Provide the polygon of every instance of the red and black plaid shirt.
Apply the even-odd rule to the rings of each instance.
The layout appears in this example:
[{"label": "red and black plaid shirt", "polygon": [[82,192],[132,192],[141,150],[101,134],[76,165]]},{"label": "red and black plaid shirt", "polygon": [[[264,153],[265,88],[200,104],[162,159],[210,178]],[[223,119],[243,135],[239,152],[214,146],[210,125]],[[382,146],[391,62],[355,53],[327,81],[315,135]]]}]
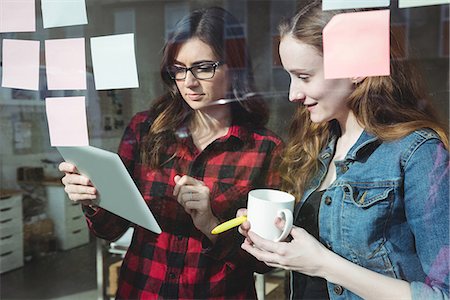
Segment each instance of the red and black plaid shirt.
[{"label": "red and black plaid shirt", "polygon": [[[221,234],[214,245],[194,226],[191,218],[172,195],[175,175],[188,175],[204,182],[210,189],[212,211],[221,222],[234,217],[238,208],[246,207],[247,193],[254,188],[269,187],[277,187],[280,181],[276,166],[282,146],[282,141],[273,133],[266,129],[253,129],[236,125],[231,126],[227,135],[216,140],[201,151],[197,149],[189,135],[177,137],[175,142],[170,145],[160,161],[164,161],[176,152],[176,157],[164,165],[162,169],[156,171],[140,163],[140,144],[151,124],[151,119],[145,111],[134,116],[126,130],[119,148],[119,154],[128,169],[162,229],[162,233],[157,235],[136,225],[133,238],[122,265],[118,286],[117,298],[134,299],[138,298],[193,299],[247,299],[256,298],[253,276],[253,272],[264,272],[268,269],[240,248],[243,238],[236,229]],[[100,208],[93,215],[87,214],[88,225],[95,235],[108,240],[114,240],[128,228],[129,222]]]}]

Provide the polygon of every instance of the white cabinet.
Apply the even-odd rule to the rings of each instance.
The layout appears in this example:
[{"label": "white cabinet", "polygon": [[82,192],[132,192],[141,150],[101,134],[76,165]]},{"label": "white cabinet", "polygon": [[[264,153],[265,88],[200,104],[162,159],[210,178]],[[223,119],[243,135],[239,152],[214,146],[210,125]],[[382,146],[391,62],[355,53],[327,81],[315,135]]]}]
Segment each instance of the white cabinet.
[{"label": "white cabinet", "polygon": [[0,194],[0,274],[23,266],[24,262],[23,257],[23,232],[22,209],[22,193],[17,191],[1,191]]},{"label": "white cabinet", "polygon": [[59,249],[66,250],[89,243],[89,233],[84,215],[81,209],[81,205],[74,203],[68,198],[63,186],[48,186],[46,186],[46,190],[48,202],[47,212],[49,216],[54,222],[55,234],[58,241]]}]

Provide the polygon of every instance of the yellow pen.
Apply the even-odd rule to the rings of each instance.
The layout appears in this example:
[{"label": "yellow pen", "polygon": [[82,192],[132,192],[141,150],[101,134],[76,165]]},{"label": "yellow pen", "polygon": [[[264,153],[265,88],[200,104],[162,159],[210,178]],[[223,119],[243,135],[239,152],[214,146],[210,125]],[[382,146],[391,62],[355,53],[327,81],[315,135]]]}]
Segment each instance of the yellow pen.
[{"label": "yellow pen", "polygon": [[211,232],[213,234],[218,234],[223,232],[240,225],[241,224],[247,220],[247,216],[240,216],[220,224],[214,228]]}]

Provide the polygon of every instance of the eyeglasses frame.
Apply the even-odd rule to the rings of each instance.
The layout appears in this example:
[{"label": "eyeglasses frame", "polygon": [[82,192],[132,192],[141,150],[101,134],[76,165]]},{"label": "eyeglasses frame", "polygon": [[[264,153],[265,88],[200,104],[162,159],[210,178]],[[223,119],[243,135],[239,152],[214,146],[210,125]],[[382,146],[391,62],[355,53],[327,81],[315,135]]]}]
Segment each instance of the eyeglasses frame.
[{"label": "eyeglasses frame", "polygon": [[193,76],[198,80],[205,80],[212,79],[215,75],[217,67],[218,67],[225,64],[224,62],[220,61],[215,61],[217,62],[213,62],[211,66],[213,68],[213,72],[211,77],[207,78],[199,78],[194,74],[195,73],[191,70],[200,67],[203,63],[197,64],[199,65],[194,65],[190,67],[186,68],[187,67],[180,67],[180,69],[184,69],[184,77],[182,78],[176,78],[170,74],[172,73],[169,72],[169,68],[173,66],[168,66],[167,65],[166,70],[170,78],[174,80],[185,80],[187,76],[188,71],[190,71]]}]

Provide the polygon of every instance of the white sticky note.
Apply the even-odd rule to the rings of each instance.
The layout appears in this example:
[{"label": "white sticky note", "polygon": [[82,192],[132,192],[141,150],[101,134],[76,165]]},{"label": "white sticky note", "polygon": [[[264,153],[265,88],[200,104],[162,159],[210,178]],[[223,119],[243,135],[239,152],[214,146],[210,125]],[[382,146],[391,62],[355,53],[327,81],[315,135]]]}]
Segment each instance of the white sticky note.
[{"label": "white sticky note", "polygon": [[54,97],[52,98],[46,98],[46,111],[50,138],[51,146],[85,146],[89,145],[86,112],[85,97]]},{"label": "white sticky note", "polygon": [[34,32],[36,29],[35,6],[35,0],[0,0],[0,32]]},{"label": "white sticky note", "polygon": [[60,27],[64,26],[79,25],[87,24],[87,17],[85,0],[41,0],[42,15],[43,23],[44,28]]},{"label": "white sticky note", "polygon": [[2,82],[2,87],[21,89],[32,90],[38,91],[39,87],[39,69],[40,41],[4,39],[2,43],[2,59],[3,63]]},{"label": "white sticky note", "polygon": [[74,38],[72,39],[65,39],[45,40],[45,47],[46,68],[47,80],[47,85],[49,90],[86,90],[86,69],[85,46],[85,42],[84,38]]},{"label": "white sticky note", "polygon": [[323,51],[325,79],[341,78],[348,78],[360,76],[385,76],[390,74],[390,14],[389,10],[373,10],[375,11],[356,12],[339,14],[333,17],[323,30]]},{"label": "white sticky note", "polygon": [[390,4],[390,0],[323,0],[322,4],[322,8],[324,11],[327,10],[350,9],[355,8],[363,8],[384,7],[388,7]]},{"label": "white sticky note", "polygon": [[121,34],[117,35],[114,35],[90,38],[91,49],[95,86],[97,90],[113,89],[134,88],[139,87],[134,44],[134,34]]},{"label": "white sticky note", "polygon": [[443,4],[450,4],[450,0],[399,0],[399,8],[415,7],[424,6],[429,6]]}]

